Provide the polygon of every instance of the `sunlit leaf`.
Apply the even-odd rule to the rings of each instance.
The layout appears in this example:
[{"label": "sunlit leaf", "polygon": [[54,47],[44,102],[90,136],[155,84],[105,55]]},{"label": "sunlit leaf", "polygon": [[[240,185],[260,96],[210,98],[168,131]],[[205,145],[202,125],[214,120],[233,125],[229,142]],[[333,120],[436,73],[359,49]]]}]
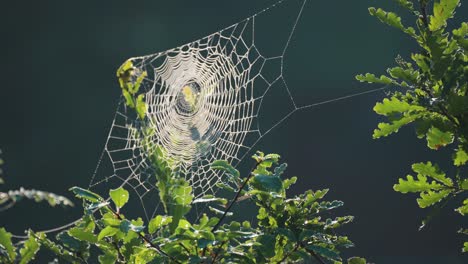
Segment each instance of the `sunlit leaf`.
[{"label": "sunlit leaf", "polygon": [[24,264],[28,263],[32,260],[33,260],[36,254],[39,250],[40,246],[38,242],[35,237],[30,235],[28,239],[24,242],[23,246],[20,250],[20,254],[21,258],[19,264]]},{"label": "sunlit leaf", "polygon": [[458,5],[459,5],[460,1],[458,0],[439,0],[434,2],[433,10],[433,14],[430,18],[429,28],[432,32],[433,31],[437,30],[446,25],[446,21],[453,16],[455,10]]},{"label": "sunlit leaf", "polygon": [[442,131],[435,127],[433,127],[428,130],[426,137],[427,139],[427,144],[429,148],[434,149],[436,150],[449,144],[453,143],[454,137],[453,133],[449,132],[446,132]]},{"label": "sunlit leaf", "polygon": [[162,227],[171,223],[172,221],[172,217],[170,216],[164,216],[158,215],[150,221],[148,225],[149,233],[152,234]]},{"label": "sunlit leaf", "polygon": [[420,196],[422,197],[416,200],[418,204],[421,208],[425,208],[439,202],[450,194],[452,192],[449,190],[442,190],[438,191],[433,191],[421,192]]},{"label": "sunlit leaf", "polygon": [[463,201],[463,205],[457,208],[456,211],[459,213],[464,216],[464,215],[468,215],[468,199],[466,199]]},{"label": "sunlit leaf", "polygon": [[211,168],[224,171],[236,179],[240,177],[240,174],[238,170],[236,169],[226,161],[224,160],[216,160],[211,164]]},{"label": "sunlit leaf", "polygon": [[358,80],[361,82],[374,83],[388,84],[392,84],[394,81],[386,76],[382,75],[379,77],[377,77],[373,74],[367,73],[364,75],[357,75],[356,78]]},{"label": "sunlit leaf", "polygon": [[468,155],[465,150],[460,147],[456,150],[454,157],[454,165],[459,166],[465,165],[468,161]]},{"label": "sunlit leaf", "polygon": [[16,257],[16,253],[15,248],[11,240],[12,236],[12,234],[6,231],[5,228],[0,228],[0,244],[6,251],[10,260],[13,262],[14,261]]},{"label": "sunlit leaf", "polygon": [[432,190],[437,190],[442,188],[442,186],[434,181],[430,182],[430,184],[427,180],[427,177],[426,177],[422,175],[418,174],[417,179],[414,179],[413,176],[409,175],[407,176],[407,180],[405,180],[401,178],[399,179],[399,183],[394,185],[394,190],[398,192],[404,193],[413,192],[422,192]]},{"label": "sunlit leaf", "polygon": [[387,12],[380,8],[375,9],[377,8],[370,7],[369,9],[369,13],[373,16],[377,17],[380,21],[386,24],[401,30],[406,33],[416,38],[416,34],[414,28],[410,27],[406,28],[402,25],[401,19],[398,15],[392,12]]},{"label": "sunlit leaf", "polygon": [[350,264],[367,264],[366,259],[358,257],[352,257],[347,260],[347,263]]},{"label": "sunlit leaf", "polygon": [[87,200],[94,203],[95,202],[99,202],[104,200],[102,197],[97,194],[85,189],[78,187],[73,187],[69,189],[75,194],[76,197]]},{"label": "sunlit leaf", "polygon": [[140,94],[137,98],[136,100],[136,104],[135,108],[137,112],[140,119],[144,119],[146,115],[147,110],[147,106],[144,100],[144,94]]},{"label": "sunlit leaf", "polygon": [[71,236],[81,241],[86,241],[92,243],[96,243],[98,239],[94,234],[93,232],[86,230],[83,229],[78,227],[73,227],[75,228],[71,228],[68,232]]},{"label": "sunlit leaf", "polygon": [[384,115],[388,115],[396,113],[402,113],[410,111],[421,111],[425,110],[425,108],[421,106],[413,104],[411,104],[405,101],[403,101],[395,97],[391,97],[390,99],[386,98],[381,102],[377,103],[376,104],[373,109],[377,114]]},{"label": "sunlit leaf", "polygon": [[433,165],[430,161],[426,163],[416,163],[412,165],[412,167],[413,171],[424,176],[430,177],[447,186],[452,187],[453,183],[452,179],[446,177],[445,173],[444,173],[439,169],[437,165]]},{"label": "sunlit leaf", "polygon": [[119,232],[119,229],[114,227],[108,226],[107,226],[99,232],[97,239],[100,240],[101,240],[106,237],[112,236],[118,233],[116,232]]},{"label": "sunlit leaf", "polygon": [[129,198],[129,192],[123,188],[121,187],[117,189],[110,190],[109,194],[112,200],[116,206],[117,208],[121,208],[128,202]]}]

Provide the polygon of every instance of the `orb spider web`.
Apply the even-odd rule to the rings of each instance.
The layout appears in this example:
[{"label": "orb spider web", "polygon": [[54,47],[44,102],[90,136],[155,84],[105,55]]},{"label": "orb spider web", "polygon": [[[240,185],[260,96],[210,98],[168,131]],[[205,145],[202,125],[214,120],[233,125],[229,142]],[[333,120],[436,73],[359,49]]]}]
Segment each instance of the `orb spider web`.
[{"label": "orb spider web", "polygon": [[[110,185],[125,186],[134,190],[140,201],[147,219],[153,218],[159,206],[153,167],[149,161],[148,144],[155,144],[162,147],[168,159],[173,161],[180,176],[185,178],[192,186],[195,199],[217,192],[216,183],[226,181],[224,174],[211,168],[210,164],[216,160],[225,160],[237,167],[260,140],[296,112],[311,107],[381,90],[380,88],[307,105],[298,105],[289,88],[283,74],[284,58],[308,0],[281,0],[275,4],[241,21],[198,40],[161,52],[149,55],[131,58],[137,74],[148,73],[141,85],[147,107],[146,120],[139,120],[133,109],[129,109],[122,98],[118,106],[103,152],[89,186],[93,190],[103,186],[102,191],[108,190]],[[293,16],[289,15],[289,28],[282,37],[281,48],[275,53],[270,50],[268,45],[259,45],[257,39],[262,23],[265,30],[264,16],[282,10],[286,2],[296,10]],[[260,121],[264,115],[262,111],[265,98],[272,93],[279,94],[287,107],[281,116],[266,125]],[[153,132],[149,138],[143,141],[138,135],[138,130],[143,127],[150,128]]]}]

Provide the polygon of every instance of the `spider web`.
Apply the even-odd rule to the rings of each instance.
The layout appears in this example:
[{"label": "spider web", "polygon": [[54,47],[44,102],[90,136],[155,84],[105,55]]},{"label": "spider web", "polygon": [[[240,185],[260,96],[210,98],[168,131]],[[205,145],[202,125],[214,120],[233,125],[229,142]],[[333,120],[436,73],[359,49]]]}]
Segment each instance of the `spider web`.
[{"label": "spider web", "polygon": [[[308,105],[297,105],[283,75],[284,57],[304,8],[308,0],[283,0],[246,19],[203,38],[169,50],[145,56],[131,58],[137,74],[147,73],[140,89],[144,92],[148,108],[145,120],[139,120],[132,109],[127,109],[123,98],[119,103],[103,153],[88,187],[107,191],[110,185],[130,187],[135,191],[143,207],[146,218],[151,219],[158,209],[159,205],[153,167],[149,161],[148,142],[161,146],[168,158],[173,160],[180,175],[191,184],[195,198],[217,193],[216,183],[226,181],[225,176],[218,171],[211,169],[210,164],[216,160],[226,160],[236,167],[249,154],[254,146],[267,134],[297,111],[323,104],[375,91],[381,88]],[[262,47],[257,44],[256,37],[259,33],[258,23],[268,13],[283,6],[284,2],[292,3],[296,9],[293,16],[289,15],[290,24],[277,53],[270,52],[270,44]],[[264,98],[272,93],[279,94],[287,107],[280,117],[270,122],[262,122]],[[144,127],[152,129],[150,140],[142,140],[138,135],[138,131]]]}]

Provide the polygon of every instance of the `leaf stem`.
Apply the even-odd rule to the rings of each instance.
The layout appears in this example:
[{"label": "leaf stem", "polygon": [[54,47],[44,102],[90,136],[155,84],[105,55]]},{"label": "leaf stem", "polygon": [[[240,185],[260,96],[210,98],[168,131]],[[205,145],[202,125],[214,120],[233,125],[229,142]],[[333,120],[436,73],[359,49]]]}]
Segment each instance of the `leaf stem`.
[{"label": "leaf stem", "polygon": [[286,254],[284,256],[279,262],[278,260],[278,264],[283,263],[290,255],[298,250],[300,246],[300,243],[296,243],[295,247],[292,249],[294,250],[292,250]]},{"label": "leaf stem", "polygon": [[308,249],[304,247],[305,250],[315,258],[318,262],[322,264],[327,264],[319,257],[320,256],[316,254],[315,251]]},{"label": "leaf stem", "polygon": [[218,256],[221,251],[222,247],[227,243],[227,239],[226,241],[223,241],[218,248],[217,253],[216,251],[215,255],[212,260],[211,264],[214,264]]},{"label": "leaf stem", "polygon": [[427,5],[427,2],[424,0],[419,0],[420,9],[422,17],[421,18],[423,22],[423,23],[427,30],[429,27],[428,18],[426,9]]},{"label": "leaf stem", "polygon": [[[223,214],[216,224],[211,230],[211,232],[213,232],[217,230],[220,226],[222,222],[232,207],[237,201],[242,191],[245,187],[253,175],[253,170],[254,172],[255,168],[261,163],[257,162],[256,163],[252,168],[249,173],[249,174],[237,191],[236,194],[231,201],[228,207],[224,210]],[[202,252],[202,256],[205,256],[207,248],[205,246]]]}]

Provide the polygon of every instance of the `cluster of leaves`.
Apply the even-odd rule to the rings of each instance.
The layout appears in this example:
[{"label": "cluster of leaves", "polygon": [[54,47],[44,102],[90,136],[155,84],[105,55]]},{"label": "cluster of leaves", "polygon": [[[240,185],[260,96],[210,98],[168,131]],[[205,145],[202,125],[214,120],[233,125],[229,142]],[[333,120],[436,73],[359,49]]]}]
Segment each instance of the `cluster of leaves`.
[{"label": "cluster of leaves", "polygon": [[[398,66],[387,69],[387,74],[379,77],[369,73],[356,76],[359,81],[371,83],[381,83],[399,88],[394,91],[381,102],[375,105],[374,110],[377,114],[385,116],[388,122],[378,124],[378,128],[374,131],[373,138],[385,137],[396,132],[402,127],[409,124],[414,124],[418,138],[427,140],[428,149],[437,150],[443,147],[453,148],[452,162],[456,169],[456,174],[449,177],[439,169],[437,165],[430,162],[413,164],[413,171],[417,174],[416,178],[410,175],[405,179],[399,179],[399,183],[394,186],[394,190],[403,193],[419,193],[418,204],[421,208],[434,207],[438,210],[450,199],[457,196],[463,195],[465,199],[462,205],[458,205],[455,210],[464,216],[468,211],[468,179],[466,168],[468,160],[468,37],[468,23],[464,22],[457,28],[450,31],[446,21],[454,16],[456,8],[460,5],[460,0],[439,0],[434,2],[426,0],[413,1],[405,0],[396,1],[416,17],[416,29],[403,25],[402,20],[397,14],[374,8],[369,9],[370,14],[376,17],[382,22],[400,30],[414,39],[421,48],[420,52],[411,54],[411,61],[406,61],[399,56],[396,60]],[[464,243],[463,252],[468,251],[468,242]],[[432,5],[432,12],[428,14],[428,10]],[[461,233],[468,233],[465,229]]]},{"label": "cluster of leaves", "polygon": [[126,105],[133,109],[137,112],[139,118],[144,119],[146,115],[147,107],[146,103],[144,101],[144,94],[138,94],[141,86],[147,74],[146,70],[141,72],[133,65],[132,59],[129,59],[119,67],[116,74],[119,82],[119,84],[122,89],[122,93],[126,101]]},{"label": "cluster of leaves", "polygon": [[[351,222],[354,217],[348,216],[332,218],[327,216],[330,210],[344,205],[341,201],[324,201],[323,198],[328,190],[309,191],[287,199],[286,191],[298,178],[282,179],[282,175],[286,168],[286,164],[278,165],[279,156],[274,154],[265,155],[259,152],[254,157],[256,164],[251,172],[245,177],[241,177],[239,172],[225,161],[215,161],[212,166],[225,172],[230,179],[238,184],[235,188],[223,183],[219,186],[234,194],[234,198],[229,202],[225,199],[209,196],[193,200],[193,193],[186,189],[180,192],[174,191],[168,193],[172,198],[171,202],[181,200],[173,204],[167,203],[168,207],[197,203],[211,203],[221,208],[215,210],[219,215],[209,216],[205,214],[195,222],[190,222],[184,215],[168,209],[164,215],[158,215],[145,224],[141,218],[127,219],[122,209],[129,200],[129,192],[122,187],[109,191],[109,199],[105,199],[93,192],[77,187],[70,188],[72,192],[84,202],[84,215],[75,226],[58,234],[54,240],[47,238],[45,234],[29,232],[29,237],[20,248],[16,248],[11,241],[11,234],[0,228],[0,256],[2,263],[29,263],[41,247],[50,251],[60,260],[69,263],[99,262],[100,263],[314,263],[341,263],[340,249],[354,246],[348,237],[337,235],[335,230],[342,225]],[[231,221],[224,223],[233,205],[243,201],[252,201],[258,206],[257,214],[258,224],[254,225],[247,221],[243,222]],[[366,264],[365,259],[355,257],[347,261],[353,264]],[[101,252],[97,258],[92,256],[92,252]]]}]

